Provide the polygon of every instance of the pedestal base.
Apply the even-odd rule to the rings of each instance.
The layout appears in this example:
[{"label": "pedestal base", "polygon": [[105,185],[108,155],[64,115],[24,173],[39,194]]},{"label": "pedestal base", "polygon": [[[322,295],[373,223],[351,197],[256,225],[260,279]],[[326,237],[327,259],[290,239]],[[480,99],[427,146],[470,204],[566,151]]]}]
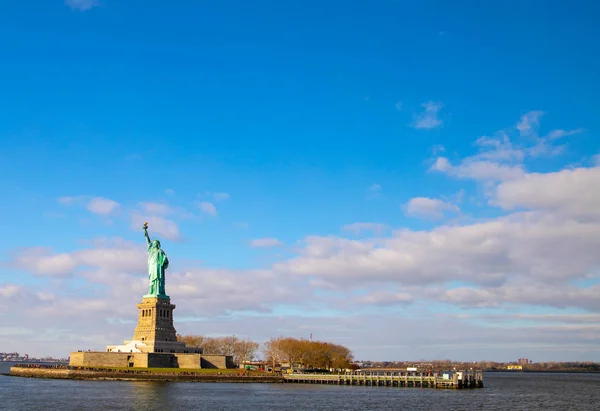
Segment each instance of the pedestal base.
[{"label": "pedestal base", "polygon": [[185,343],[177,341],[177,336],[176,331],[173,325],[173,312],[175,305],[171,304],[169,296],[144,296],[141,303],[137,305],[139,311],[138,322],[134,332],[133,340],[142,341],[145,345],[144,350],[149,353],[201,353],[201,349],[195,348],[186,348]]}]

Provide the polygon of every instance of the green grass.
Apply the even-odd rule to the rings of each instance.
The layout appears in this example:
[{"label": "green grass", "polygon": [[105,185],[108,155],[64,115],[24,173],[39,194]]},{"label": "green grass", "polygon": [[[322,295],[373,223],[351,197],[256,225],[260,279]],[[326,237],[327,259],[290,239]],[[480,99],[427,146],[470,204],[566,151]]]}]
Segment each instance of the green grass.
[{"label": "green grass", "polygon": [[126,367],[101,367],[97,366],[95,367],[82,367],[83,370],[91,369],[114,370],[121,371],[121,370],[144,371],[154,374],[169,373],[181,373],[185,372],[206,375],[215,375],[219,373],[226,375],[235,376],[240,373],[246,372],[245,375],[254,376],[258,376],[265,375],[272,376],[273,374],[257,371],[246,371],[242,369],[196,369],[174,368],[148,368]]}]

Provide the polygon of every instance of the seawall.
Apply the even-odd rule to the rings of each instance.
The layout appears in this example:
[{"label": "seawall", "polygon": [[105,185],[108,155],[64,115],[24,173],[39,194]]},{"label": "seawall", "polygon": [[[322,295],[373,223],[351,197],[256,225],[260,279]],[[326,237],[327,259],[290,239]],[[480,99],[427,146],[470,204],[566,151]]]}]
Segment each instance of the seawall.
[{"label": "seawall", "polygon": [[279,376],[242,376],[226,374],[227,375],[218,375],[212,374],[206,375],[180,372],[174,373],[149,373],[134,371],[108,371],[72,370],[68,369],[11,367],[9,375],[12,376],[32,378],[64,379],[79,380],[99,380],[148,381],[171,382],[181,381],[192,382],[218,382],[241,383],[283,383],[284,379]]}]

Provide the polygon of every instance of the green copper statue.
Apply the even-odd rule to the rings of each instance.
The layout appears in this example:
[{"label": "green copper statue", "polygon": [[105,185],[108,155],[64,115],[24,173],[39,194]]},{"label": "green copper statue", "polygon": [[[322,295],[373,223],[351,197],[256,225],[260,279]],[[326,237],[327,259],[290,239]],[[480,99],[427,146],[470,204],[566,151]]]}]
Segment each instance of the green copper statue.
[{"label": "green copper statue", "polygon": [[169,261],[164,251],[160,247],[160,242],[157,240],[151,240],[147,231],[148,226],[145,222],[143,228],[147,243],[149,255],[148,260],[149,288],[148,294],[144,297],[167,297],[165,293],[165,271],[168,267]]}]

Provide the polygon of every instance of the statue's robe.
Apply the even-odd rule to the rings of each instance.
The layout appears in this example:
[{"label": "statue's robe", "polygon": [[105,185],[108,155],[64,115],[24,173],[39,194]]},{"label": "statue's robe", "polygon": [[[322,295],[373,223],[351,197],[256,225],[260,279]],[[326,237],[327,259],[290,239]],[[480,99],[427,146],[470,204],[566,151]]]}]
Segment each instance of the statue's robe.
[{"label": "statue's robe", "polygon": [[148,244],[148,250],[149,254],[148,259],[149,289],[148,295],[165,295],[165,271],[167,268],[169,263],[166,255],[164,251],[158,247],[152,244]]}]

